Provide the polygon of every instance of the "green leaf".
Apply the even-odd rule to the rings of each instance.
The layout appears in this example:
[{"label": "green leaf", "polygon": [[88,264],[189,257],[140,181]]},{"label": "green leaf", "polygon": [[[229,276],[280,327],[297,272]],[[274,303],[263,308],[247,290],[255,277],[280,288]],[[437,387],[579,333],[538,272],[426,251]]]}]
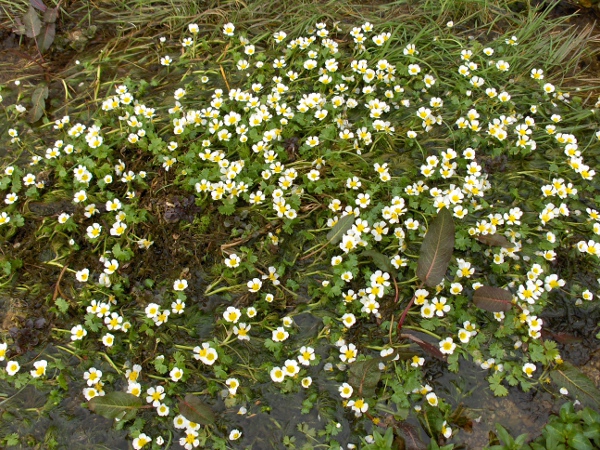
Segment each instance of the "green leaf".
[{"label": "green leaf", "polygon": [[454,236],[455,228],[452,213],[446,208],[442,208],[430,224],[421,246],[416,274],[419,279],[427,286],[432,287],[436,286],[443,280],[451,258],[454,246]]},{"label": "green leaf", "polygon": [[499,246],[505,248],[512,248],[516,245],[512,243],[504,236],[497,234],[489,234],[485,235],[479,235],[475,238],[480,242],[490,246]]},{"label": "green leaf", "polygon": [[114,392],[92,398],[88,403],[88,408],[95,413],[107,418],[112,419],[128,420],[133,418],[138,410],[142,405],[142,400],[134,395],[122,392]]},{"label": "green leaf", "polygon": [[595,448],[587,437],[580,433],[577,433],[576,435],[566,441],[572,449],[579,450],[592,450]]},{"label": "green leaf", "polygon": [[192,394],[187,394],[184,399],[179,401],[179,412],[188,420],[204,425],[209,425],[215,422],[216,418],[210,407],[206,405],[196,396]]},{"label": "green leaf", "polygon": [[357,389],[359,396],[370,397],[374,396],[377,385],[381,377],[381,373],[379,369],[379,362],[381,362],[381,358],[374,358],[355,362],[350,366],[348,382],[353,388]]},{"label": "green leaf", "polygon": [[69,307],[69,306],[68,302],[64,299],[60,297],[59,297],[55,300],[55,304],[60,312],[64,314],[65,313],[66,313]]},{"label": "green leaf", "polygon": [[371,259],[377,268],[385,272],[389,273],[395,278],[397,274],[397,270],[395,268],[391,263],[389,258],[383,254],[375,250],[364,251],[361,255]]},{"label": "green leaf", "polygon": [[22,20],[25,27],[27,37],[32,38],[36,36],[40,33],[41,29],[41,22],[37,13],[31,5],[30,5],[27,13],[23,15]]},{"label": "green leaf", "polygon": [[329,231],[327,235],[327,239],[331,244],[335,244],[341,240],[343,236],[352,226],[356,217],[352,214],[347,214],[339,219],[335,226]]},{"label": "green leaf", "polygon": [[118,243],[113,246],[112,251],[116,259],[120,261],[130,261],[133,256],[133,252],[132,250],[128,248],[122,249],[120,244]]},{"label": "green leaf", "polygon": [[32,108],[29,115],[29,122],[33,123],[40,119],[44,113],[45,107],[45,101],[48,97],[48,88],[45,84],[35,89],[32,95]]},{"label": "green leaf", "polygon": [[582,404],[598,409],[600,406],[600,391],[589,378],[578,369],[570,364],[565,362],[550,373],[552,380],[560,387],[565,387],[573,394],[575,394]]},{"label": "green leaf", "polygon": [[18,433],[13,433],[6,436],[5,437],[5,442],[7,446],[14,446],[18,445],[20,439]]},{"label": "green leaf", "polygon": [[495,426],[497,431],[496,433],[498,437],[503,443],[504,445],[509,447],[514,445],[514,440],[507,430],[498,423],[496,423]]},{"label": "green leaf", "polygon": [[484,310],[492,312],[504,312],[510,310],[512,306],[512,293],[505,289],[488,286],[483,286],[474,291],[473,297],[473,303],[478,307]]}]

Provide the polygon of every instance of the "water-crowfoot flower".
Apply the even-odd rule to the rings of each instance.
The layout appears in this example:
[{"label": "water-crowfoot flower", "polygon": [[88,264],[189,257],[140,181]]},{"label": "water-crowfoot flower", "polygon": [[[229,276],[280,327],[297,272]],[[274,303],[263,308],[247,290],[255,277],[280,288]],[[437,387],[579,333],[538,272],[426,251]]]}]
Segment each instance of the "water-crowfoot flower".
[{"label": "water-crowfoot flower", "polygon": [[273,381],[273,382],[278,383],[282,382],[284,380],[285,376],[285,372],[279,367],[273,367],[270,372],[270,376]]},{"label": "water-crowfoot flower", "polygon": [[132,445],[135,450],[139,450],[143,448],[148,444],[152,443],[152,438],[151,438],[147,435],[143,433],[140,433],[138,437],[137,437],[133,440]]},{"label": "water-crowfoot flower", "polygon": [[200,361],[207,365],[213,365],[218,358],[218,354],[216,349],[212,348],[209,343],[203,343],[201,347],[197,345],[193,350],[195,359]]},{"label": "water-crowfoot flower", "polygon": [[284,327],[279,327],[272,331],[272,340],[275,342],[282,342],[286,340],[289,336],[289,334],[285,329]]},{"label": "water-crowfoot flower", "polygon": [[173,367],[169,374],[172,380],[172,381],[176,382],[180,380],[184,374],[184,370],[178,367]]},{"label": "water-crowfoot flower", "polygon": [[173,288],[176,291],[183,291],[187,289],[188,285],[188,284],[187,280],[183,279],[178,279],[174,281]]},{"label": "water-crowfoot flower", "polygon": [[14,376],[20,369],[20,364],[16,361],[12,360],[8,362],[6,366],[6,371],[9,376]]},{"label": "water-crowfoot flower", "polygon": [[223,314],[224,319],[228,322],[231,323],[237,323],[239,320],[241,316],[241,311],[233,306],[229,306]]},{"label": "water-crowfoot flower", "polygon": [[347,403],[347,407],[351,408],[354,412],[357,417],[360,417],[362,414],[367,412],[369,408],[369,406],[367,402],[365,402],[364,398],[360,398],[356,400],[351,400]]},{"label": "water-crowfoot flower", "polygon": [[342,345],[339,350],[339,359],[343,362],[351,363],[355,361],[358,354],[356,347],[354,344],[351,343],[347,345]]},{"label": "water-crowfoot flower", "polygon": [[87,330],[83,328],[83,326],[79,324],[79,325],[74,326],[71,330],[71,340],[73,341],[82,340],[87,334]]},{"label": "water-crowfoot flower", "polygon": [[343,383],[338,389],[339,393],[342,398],[347,399],[351,397],[353,393],[353,389],[351,385],[347,383]]},{"label": "water-crowfoot flower", "polygon": [[234,441],[234,440],[238,440],[242,435],[242,432],[236,429],[233,429],[229,434],[229,440]]},{"label": "water-crowfoot flower", "polygon": [[153,407],[158,407],[161,403],[161,402],[165,397],[165,391],[163,386],[159,386],[155,387],[151,387],[147,390],[147,394],[146,399],[147,403],[152,403]]},{"label": "water-crowfoot flower", "polygon": [[525,363],[522,369],[526,376],[530,378],[532,377],[537,368],[534,363]]},{"label": "water-crowfoot flower", "polygon": [[445,354],[451,354],[455,351],[456,345],[451,337],[448,337],[439,342],[440,351]]}]

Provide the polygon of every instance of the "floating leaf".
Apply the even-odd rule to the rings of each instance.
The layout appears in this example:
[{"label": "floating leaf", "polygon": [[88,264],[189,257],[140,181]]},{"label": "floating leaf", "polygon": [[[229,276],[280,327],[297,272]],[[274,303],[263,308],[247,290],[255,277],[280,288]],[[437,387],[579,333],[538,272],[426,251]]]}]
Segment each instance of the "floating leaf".
[{"label": "floating leaf", "polygon": [[40,52],[43,52],[49,49],[53,42],[55,37],[55,23],[46,23],[42,31],[42,32],[38,38],[38,44]]},{"label": "floating leaf", "polygon": [[138,410],[142,405],[142,400],[134,395],[122,392],[112,392],[102,396],[98,396],[91,399],[88,403],[88,408],[101,416],[111,419],[129,420],[133,418]]},{"label": "floating leaf", "polygon": [[400,337],[408,339],[414,342],[422,348],[425,352],[434,357],[442,361],[446,361],[446,356],[441,352],[439,348],[421,339],[413,334],[405,333],[400,335],[402,336]]},{"label": "floating leaf", "polygon": [[421,246],[416,274],[421,281],[426,285],[430,287],[434,287],[442,281],[444,277],[451,258],[454,246],[454,236],[455,228],[452,213],[446,208],[442,208],[430,224]]},{"label": "floating leaf", "polygon": [[179,412],[188,420],[204,425],[209,425],[215,422],[216,418],[210,407],[205,404],[196,396],[192,394],[187,394],[184,399],[179,401]]},{"label": "floating leaf", "polygon": [[497,234],[489,234],[485,235],[479,235],[475,238],[480,242],[490,246],[499,246],[505,248],[512,248],[516,245],[512,243],[504,236]]},{"label": "floating leaf", "polygon": [[31,5],[26,14],[24,14],[22,18],[26,31],[26,36],[32,38],[40,34],[42,24],[39,18],[37,13]]},{"label": "floating leaf", "polygon": [[550,374],[553,381],[560,387],[564,387],[568,389],[570,393],[576,395],[580,402],[585,405],[598,409],[600,406],[600,391],[588,377],[577,368],[566,362],[561,364],[554,370]]},{"label": "floating leaf", "polygon": [[29,122],[33,123],[40,119],[44,113],[45,107],[45,101],[48,96],[48,87],[44,85],[36,88],[32,95],[32,108],[29,115]]},{"label": "floating leaf", "polygon": [[349,376],[348,383],[357,390],[359,396],[367,397],[371,397],[375,395],[376,388],[381,376],[381,372],[379,369],[379,363],[383,360],[380,358],[374,358],[366,360],[359,361],[352,364],[349,370]]},{"label": "floating leaf", "polygon": [[352,226],[356,217],[352,214],[347,214],[339,219],[335,226],[331,229],[327,235],[327,238],[330,243],[335,244],[341,240],[343,236]]},{"label": "floating leaf", "polygon": [[397,273],[397,271],[391,263],[390,259],[386,256],[378,251],[373,250],[370,250],[362,252],[362,256],[366,257],[371,259],[377,268],[381,270],[390,274],[395,277]]},{"label": "floating leaf", "polygon": [[512,293],[506,289],[488,286],[483,286],[475,290],[473,297],[473,301],[476,306],[484,310],[491,312],[505,312],[511,309],[512,305]]}]

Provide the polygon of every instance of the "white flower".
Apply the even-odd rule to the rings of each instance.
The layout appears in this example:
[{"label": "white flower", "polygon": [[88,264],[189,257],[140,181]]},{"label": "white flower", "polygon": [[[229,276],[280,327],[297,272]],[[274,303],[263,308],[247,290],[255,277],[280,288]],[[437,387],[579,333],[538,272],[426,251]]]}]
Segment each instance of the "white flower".
[{"label": "white flower", "polygon": [[525,374],[530,378],[533,376],[533,372],[535,372],[537,368],[534,363],[525,363],[522,369]]},{"label": "white flower", "polygon": [[193,350],[195,359],[199,360],[205,364],[210,365],[214,364],[218,358],[218,353],[214,348],[210,347],[210,343],[203,343],[202,347],[196,346]]},{"label": "white flower", "polygon": [[451,337],[449,337],[439,342],[440,351],[445,354],[451,354],[455,351],[456,345]]},{"label": "white flower", "polygon": [[223,33],[228,36],[233,36],[234,34],[235,27],[232,23],[228,23],[224,25],[223,29]]},{"label": "white flower", "polygon": [[234,429],[230,432],[229,436],[229,440],[235,440],[239,439],[242,435],[242,432],[236,429]]},{"label": "white flower", "polygon": [[270,376],[273,381],[277,383],[282,382],[285,376],[284,371],[279,367],[273,367],[273,368],[270,372]]},{"label": "white flower", "polygon": [[250,292],[257,292],[261,289],[262,285],[262,281],[259,278],[255,278],[247,282],[247,286]]},{"label": "white flower", "polygon": [[34,362],[34,369],[30,371],[31,376],[34,378],[38,378],[46,374],[47,362],[46,360],[41,360],[39,361]]},{"label": "white flower", "polygon": [[272,340],[275,342],[281,342],[285,341],[289,336],[289,333],[286,331],[284,327],[278,327],[278,328],[272,331]]},{"label": "white flower", "polygon": [[184,291],[188,286],[187,280],[183,279],[178,279],[174,281],[173,289],[176,291]]},{"label": "white flower", "polygon": [[349,328],[353,326],[356,322],[356,317],[351,313],[347,313],[342,316],[341,320],[345,327]]},{"label": "white flower", "polygon": [[20,366],[18,362],[16,361],[9,361],[6,366],[6,370],[9,376],[13,376],[20,370]]},{"label": "white flower", "polygon": [[338,389],[339,393],[342,398],[349,398],[351,397],[353,393],[353,389],[351,385],[347,383],[343,383]]},{"label": "white flower", "polygon": [[81,270],[76,272],[76,279],[80,282],[87,282],[89,278],[89,269],[85,268]]},{"label": "white flower", "polygon": [[77,325],[71,328],[71,340],[73,341],[80,340],[87,335],[87,331],[81,326],[83,325]]}]

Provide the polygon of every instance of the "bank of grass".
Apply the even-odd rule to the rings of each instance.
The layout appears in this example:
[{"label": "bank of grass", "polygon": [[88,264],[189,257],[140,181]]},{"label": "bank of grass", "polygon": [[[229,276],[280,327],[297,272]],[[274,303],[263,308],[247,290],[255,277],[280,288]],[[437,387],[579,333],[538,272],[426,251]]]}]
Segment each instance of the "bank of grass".
[{"label": "bank of grass", "polygon": [[[8,196],[3,210],[2,287],[8,312],[4,319],[7,366],[1,381],[12,392],[30,385],[42,392],[54,391],[37,411],[48,414],[61,398],[77,398],[128,431],[133,447],[177,443],[218,447],[303,448],[367,445],[390,431],[399,440],[412,438],[414,425],[428,446],[460,444],[465,420],[437,392],[426,371],[432,357],[446,360],[449,370],[459,371],[459,357],[471,360],[486,370],[492,392],[506,396],[508,385],[530,390],[552,378],[559,386],[581,375],[562,361],[555,342],[540,339],[543,311],[559,299],[594,312],[597,273],[585,266],[597,261],[597,182],[592,168],[599,149],[592,85],[577,80],[589,55],[591,29],[568,28],[565,19],[521,2],[397,2],[381,4],[286,2],[138,2],[64,4],[64,29],[98,27],[101,39],[40,80],[35,73],[2,89],[6,129],[2,136],[9,151],[1,184]],[[432,282],[416,264],[432,258],[421,246],[432,228],[455,243],[444,283]],[[16,107],[46,82],[49,88],[45,122],[31,127]],[[314,35],[313,55],[285,45]],[[22,4],[0,2],[13,16],[26,10]],[[584,387],[579,381],[568,389],[588,403]],[[25,437],[11,430],[4,442],[25,444]],[[475,291],[478,283],[494,287],[483,301]],[[234,87],[257,96],[255,107],[243,93],[228,97]],[[306,58],[326,67],[323,73],[312,72]],[[270,64],[285,57],[287,69],[280,71]],[[357,33],[366,36],[365,50],[356,47]],[[450,215],[457,233],[441,225]],[[469,76],[459,74],[459,66],[471,64]],[[288,33],[281,44],[273,36],[278,30]],[[367,80],[361,58],[376,77]],[[225,23],[234,23],[235,31],[223,33]],[[359,106],[341,107],[354,98]],[[562,87],[573,82],[578,93]]]}]

